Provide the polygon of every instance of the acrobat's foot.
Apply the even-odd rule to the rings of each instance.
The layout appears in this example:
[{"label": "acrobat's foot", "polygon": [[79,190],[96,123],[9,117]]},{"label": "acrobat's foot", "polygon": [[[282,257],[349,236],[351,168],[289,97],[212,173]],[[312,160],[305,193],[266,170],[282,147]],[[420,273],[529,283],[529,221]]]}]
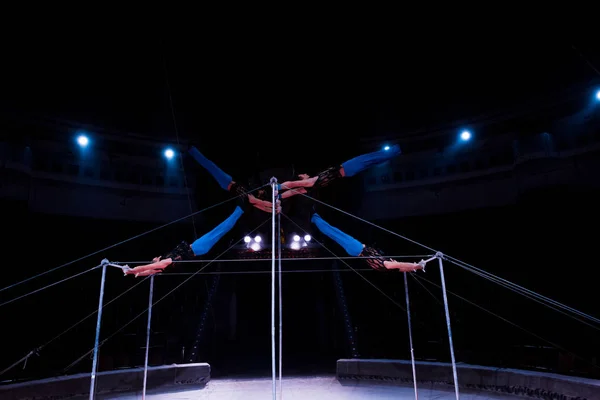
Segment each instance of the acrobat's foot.
[{"label": "acrobat's foot", "polygon": [[153,260],[154,262],[150,264],[139,266],[129,270],[125,271],[125,275],[135,275],[135,277],[154,275],[154,274],[162,272],[165,268],[172,264],[173,260],[171,258],[163,259],[161,260],[159,256]]}]

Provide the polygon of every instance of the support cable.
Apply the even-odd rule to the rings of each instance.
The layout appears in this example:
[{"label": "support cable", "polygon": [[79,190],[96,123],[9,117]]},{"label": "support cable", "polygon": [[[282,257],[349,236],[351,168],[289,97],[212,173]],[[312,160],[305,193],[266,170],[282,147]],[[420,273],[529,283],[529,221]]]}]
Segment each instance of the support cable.
[{"label": "support cable", "polygon": [[[99,349],[102,345],[115,336],[139,318],[147,313],[150,307],[138,314],[129,321],[123,325],[121,327],[99,343],[98,347]],[[198,270],[194,275],[190,276],[152,304],[152,306],[155,306],[190,280],[197,274],[210,265],[210,263],[205,265],[202,269]],[[63,369],[63,373],[67,371],[86,357],[94,351],[94,348],[93,348],[87,352]],[[218,261],[218,258],[227,252],[242,240],[235,242],[224,251],[217,256],[213,261]],[[272,218],[268,218],[257,227],[251,231],[251,233],[259,229]]]},{"label": "support cable", "polygon": [[36,289],[23,295],[14,298],[5,302],[0,303],[0,307],[4,306],[39,292],[67,281],[92,271],[102,266],[100,265],[81,272],[53,283],[47,285],[41,288]]},{"label": "support cable", "polygon": [[[0,372],[0,376],[12,369],[15,366],[26,360],[33,355],[38,355],[43,349],[63,336],[97,313],[99,309],[97,309],[92,312],[51,339],[31,351],[25,356],[21,359],[9,367],[1,371]],[[130,291],[144,282],[148,277],[145,277],[137,283],[130,287],[120,294],[105,304],[104,307],[106,307],[120,298]]]},{"label": "support cable", "polygon": [[[477,271],[482,273],[481,277],[484,277],[496,283],[504,282],[507,285],[518,290],[516,292],[521,294],[528,293],[543,301],[550,303],[565,310],[573,313],[597,323],[600,323],[600,319],[597,318],[568,306],[528,289],[502,278],[496,276],[486,271],[482,270],[453,257],[444,254],[444,259],[445,259],[470,271]],[[438,251],[428,246],[392,231],[367,220],[352,214],[308,195],[301,193],[299,194],[353,218],[391,234],[405,240],[429,250],[438,253]],[[496,281],[486,277],[493,277]]]},{"label": "support cable", "polygon": [[[406,309],[399,303],[377,286],[368,279],[361,274],[358,270],[352,267],[346,262],[344,260],[337,258],[349,268],[378,291],[385,297],[401,309],[406,312]],[[298,228],[302,230],[306,234],[308,233],[295,222],[285,214],[281,214],[285,217],[291,222]],[[327,247],[321,242],[313,238],[314,240],[333,255],[335,256],[335,253]]]},{"label": "support cable", "polygon": [[[576,354],[553,342],[548,340],[529,330],[481,306],[451,291],[447,290],[447,292],[473,306],[509,324],[534,337],[552,346],[557,349],[562,351],[595,367],[600,369],[600,366],[593,363],[583,357]],[[416,276],[412,275],[418,280],[423,280],[428,283],[436,287],[441,289],[441,286],[427,279],[422,276]]]},{"label": "support cable", "polygon": [[[0,292],[7,290],[24,283],[78,262],[126,243],[164,228],[192,217],[201,213],[217,207],[236,199],[243,195],[238,195],[205,208],[157,227],[144,232],[119,242],[88,254],[79,258],[33,276],[0,289]],[[249,194],[268,186],[267,184],[246,192]]]}]

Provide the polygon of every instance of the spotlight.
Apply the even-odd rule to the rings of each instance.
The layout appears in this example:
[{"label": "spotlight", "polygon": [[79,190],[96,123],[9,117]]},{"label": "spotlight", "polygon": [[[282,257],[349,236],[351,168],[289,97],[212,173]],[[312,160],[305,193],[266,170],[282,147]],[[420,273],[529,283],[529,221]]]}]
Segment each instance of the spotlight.
[{"label": "spotlight", "polygon": [[600,91],[599,89],[596,93],[596,99],[599,100],[600,100]]},{"label": "spotlight", "polygon": [[261,236],[257,235],[254,239],[254,240],[256,243],[260,243],[262,240]]},{"label": "spotlight", "polygon": [[79,135],[77,138],[77,142],[79,146],[84,147],[85,147],[89,144],[89,140],[87,136],[83,135]]},{"label": "spotlight", "polygon": [[298,235],[294,235],[293,237],[293,241],[295,242],[299,242],[300,240],[300,236]]},{"label": "spotlight", "polygon": [[173,150],[169,148],[165,150],[164,155],[169,160],[173,158],[175,154],[174,150]]},{"label": "spotlight", "polygon": [[259,251],[261,248],[260,244],[255,242],[256,243],[254,243],[250,246],[253,251]]},{"label": "spotlight", "polygon": [[251,237],[247,236],[244,237],[244,242],[246,243],[250,243],[252,241]]},{"label": "spotlight", "polygon": [[310,235],[308,235],[308,234],[304,236],[304,241],[306,242],[310,242],[311,238],[312,239]]},{"label": "spotlight", "polygon": [[468,130],[464,130],[460,135],[461,140],[466,141],[470,140],[472,136],[470,132]]},{"label": "spotlight", "polygon": [[390,150],[390,146],[388,145],[387,145],[383,147],[384,151],[386,151]]},{"label": "spotlight", "polygon": [[295,241],[291,243],[291,248],[294,250],[299,250],[300,248],[301,247],[299,242],[297,241]]}]

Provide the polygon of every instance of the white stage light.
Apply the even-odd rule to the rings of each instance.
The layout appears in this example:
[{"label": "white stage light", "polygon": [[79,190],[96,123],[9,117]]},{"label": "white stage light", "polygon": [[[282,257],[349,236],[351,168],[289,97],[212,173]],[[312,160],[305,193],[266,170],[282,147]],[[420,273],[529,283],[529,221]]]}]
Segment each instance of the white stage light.
[{"label": "white stage light", "polygon": [[383,147],[384,151],[388,151],[390,148],[391,147],[387,145]]},{"label": "white stage light", "polygon": [[299,242],[300,240],[300,236],[298,235],[294,235],[293,237],[293,241],[295,242]]},{"label": "white stage light", "polygon": [[261,236],[257,235],[254,239],[254,240],[256,243],[260,243],[262,240]]},{"label": "white stage light", "polygon": [[89,140],[87,136],[83,135],[79,135],[77,138],[77,142],[79,146],[84,147],[85,147],[89,144]]},{"label": "white stage light", "polygon": [[250,246],[253,251],[259,251],[261,248],[260,244],[256,242],[254,243]]},{"label": "white stage light", "polygon": [[164,155],[167,159],[171,159],[173,158],[175,154],[173,150],[169,148],[165,150]]},{"label": "white stage light", "polygon": [[247,236],[244,237],[244,242],[246,243],[250,243],[252,241],[251,237]]},{"label": "white stage light", "polygon": [[600,100],[600,90],[598,90],[596,94],[596,99],[599,100]]},{"label": "white stage light", "polygon": [[308,235],[308,234],[304,236],[305,243],[306,242],[310,242],[311,238],[312,239],[310,235]]},{"label": "white stage light", "polygon": [[299,242],[297,241],[295,241],[291,243],[291,248],[294,250],[299,250],[300,248],[301,247]]},{"label": "white stage light", "polygon": [[462,132],[460,136],[461,140],[466,141],[470,140],[472,136],[470,132],[467,130],[466,130]]}]

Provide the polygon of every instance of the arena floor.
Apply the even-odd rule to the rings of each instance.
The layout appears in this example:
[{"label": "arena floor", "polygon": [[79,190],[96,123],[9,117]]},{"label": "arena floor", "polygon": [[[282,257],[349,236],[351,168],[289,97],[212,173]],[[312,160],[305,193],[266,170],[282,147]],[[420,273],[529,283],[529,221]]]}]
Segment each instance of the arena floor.
[{"label": "arena floor", "polygon": [[[385,400],[414,399],[414,389],[410,387],[403,387],[381,384],[373,385],[361,382],[342,384],[334,377],[303,377],[301,378],[284,378],[283,383],[282,398],[288,400],[349,400],[372,399]],[[200,390],[180,391],[174,391],[158,393],[147,392],[147,399],[158,400],[202,400],[206,399],[215,400],[267,400],[272,399],[272,379],[216,379],[210,381],[206,387]],[[457,397],[451,387],[447,389],[437,387],[419,387],[418,393],[421,400],[453,400]],[[465,392],[460,395],[462,400],[513,399],[517,397],[484,392]],[[101,396],[97,396],[98,399],[142,400],[141,392],[136,394]]]}]

